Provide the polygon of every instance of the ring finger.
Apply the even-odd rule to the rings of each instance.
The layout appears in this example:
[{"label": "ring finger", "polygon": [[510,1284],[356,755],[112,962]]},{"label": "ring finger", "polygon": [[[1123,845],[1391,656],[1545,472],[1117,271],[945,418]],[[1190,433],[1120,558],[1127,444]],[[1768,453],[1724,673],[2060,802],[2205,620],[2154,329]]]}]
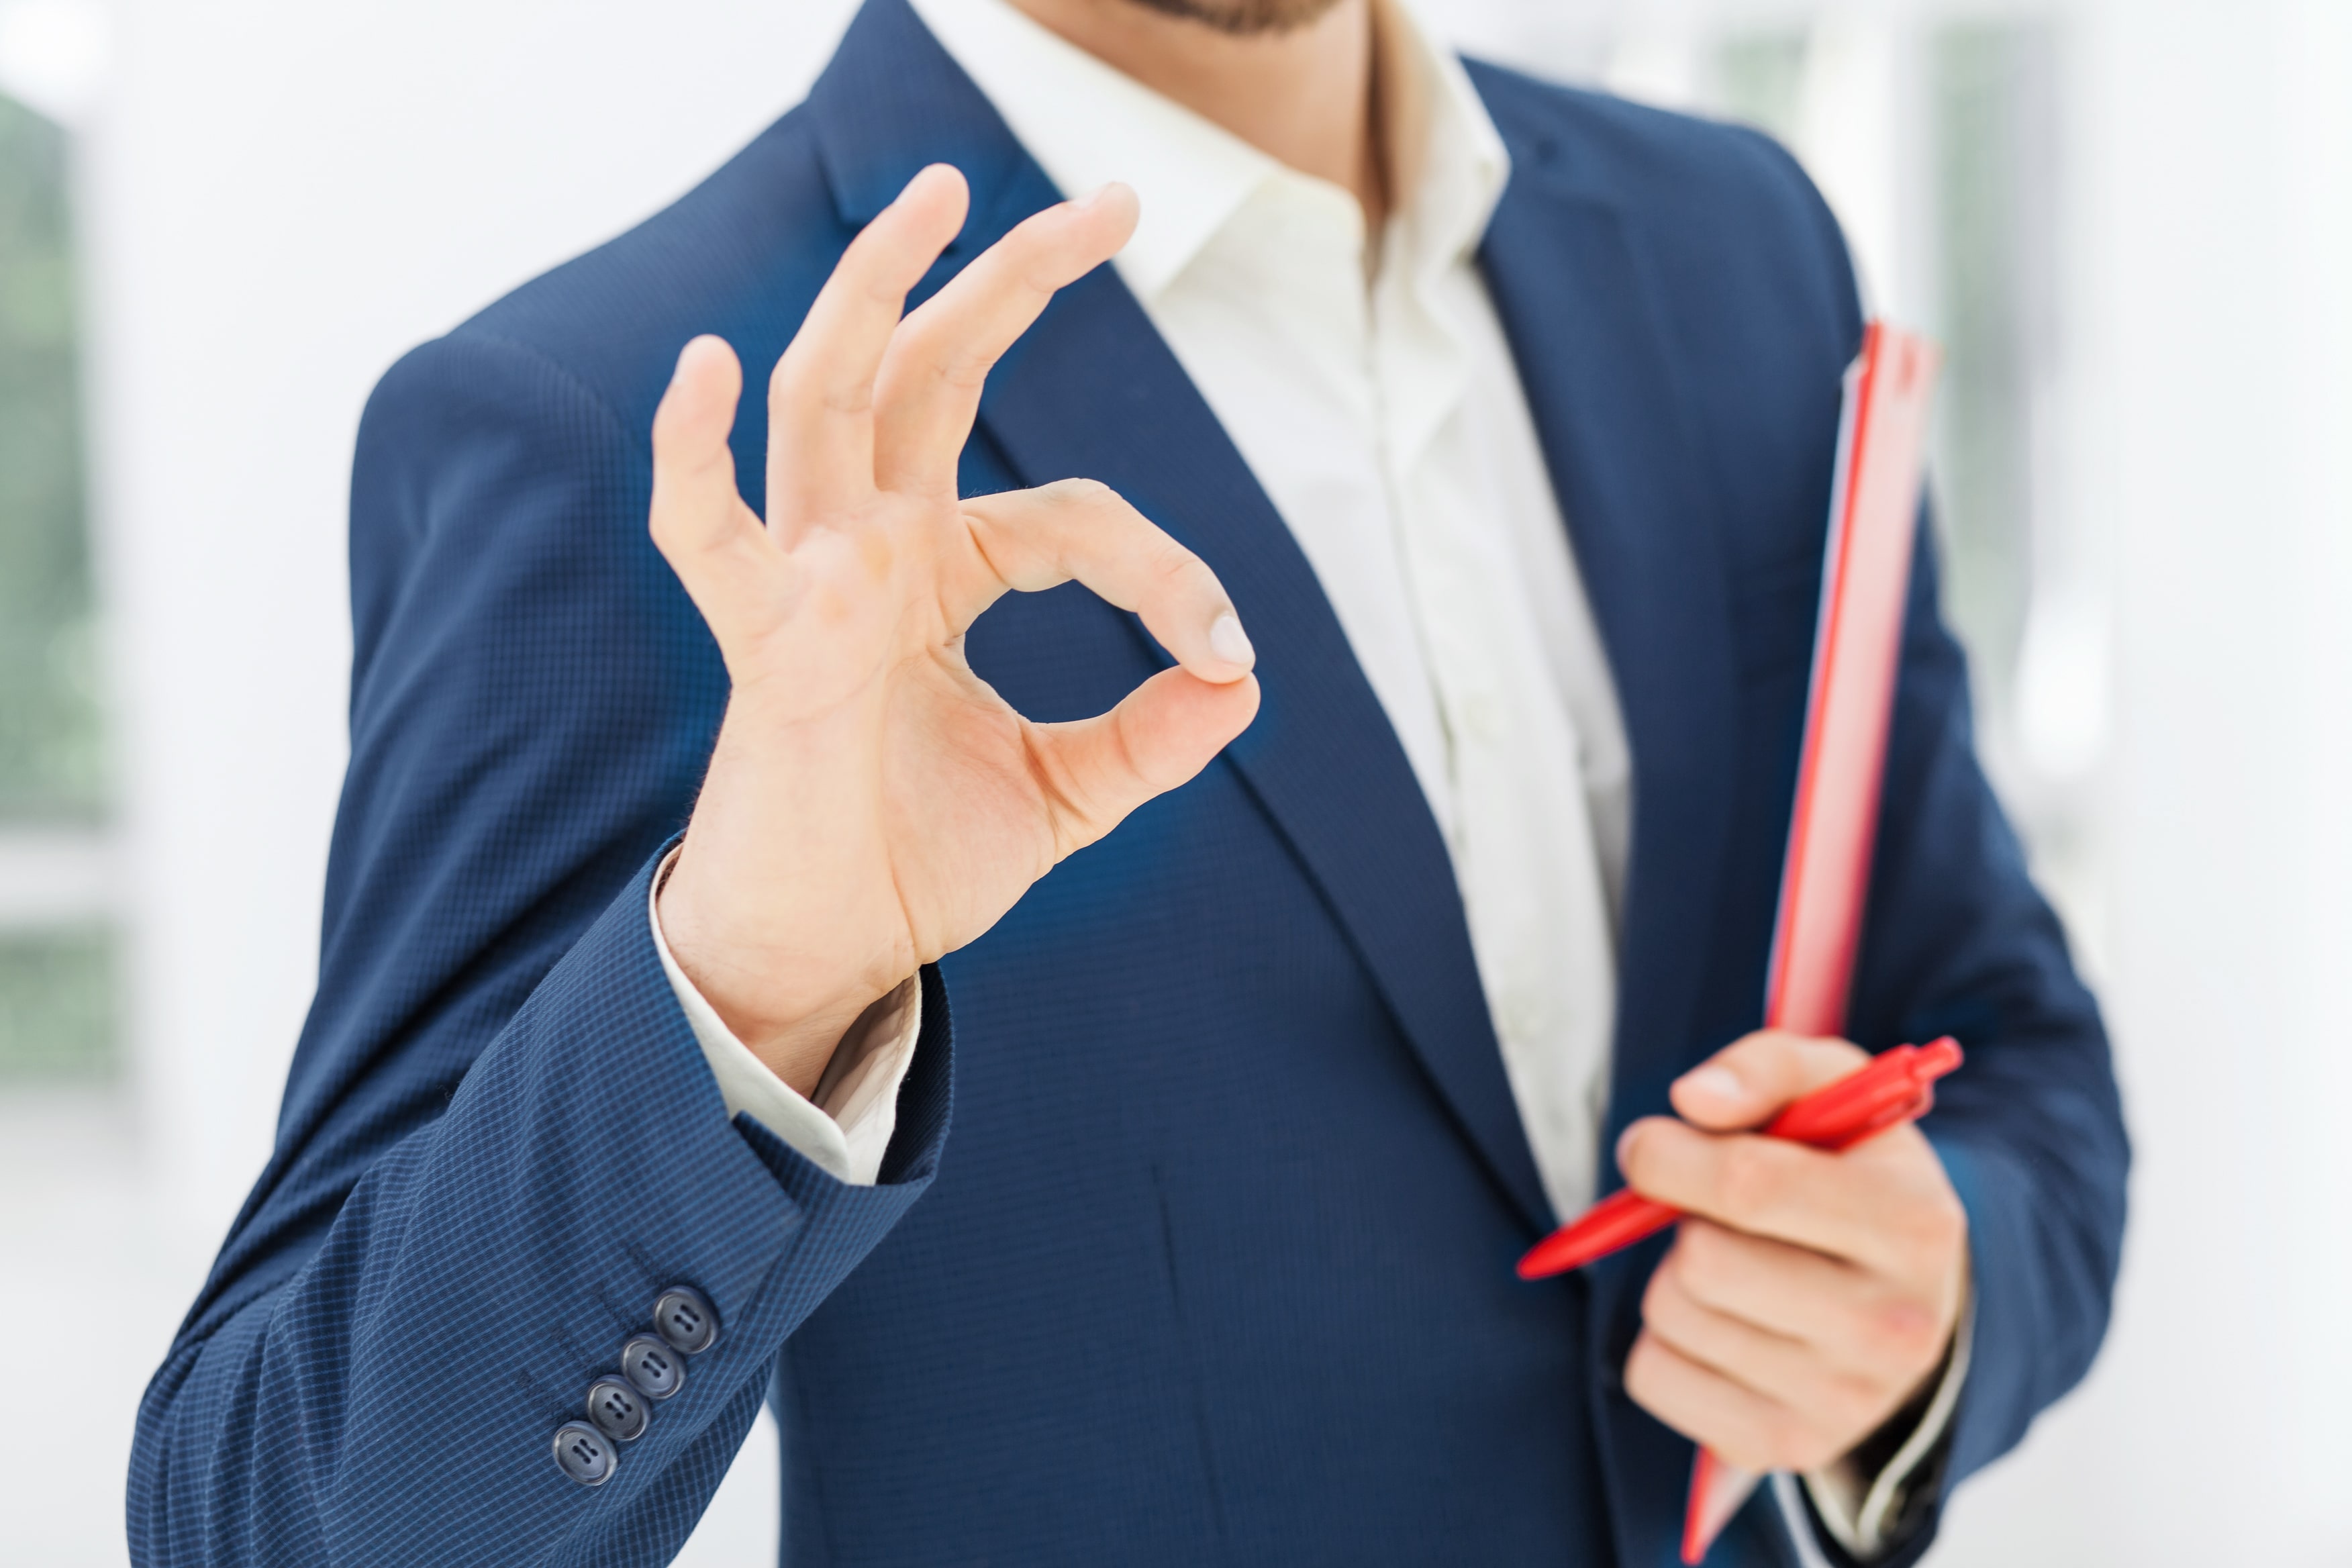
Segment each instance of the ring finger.
[{"label": "ring finger", "polygon": [[1672,1274],[1679,1289],[1715,1311],[1738,1318],[1782,1337],[1829,1347],[1853,1342],[1866,1328],[1868,1282],[1858,1268],[1782,1241],[1748,1235],[1702,1220],[1685,1218],[1662,1274]]},{"label": "ring finger", "polygon": [[1880,1402],[1881,1390],[1867,1378],[1831,1363],[1815,1346],[1779,1334],[1700,1301],[1687,1292],[1670,1264],[1654,1276],[1643,1306],[1647,1329],[1683,1355],[1772,1402],[1793,1409],[1814,1412],[1840,1428],[1868,1422]]}]

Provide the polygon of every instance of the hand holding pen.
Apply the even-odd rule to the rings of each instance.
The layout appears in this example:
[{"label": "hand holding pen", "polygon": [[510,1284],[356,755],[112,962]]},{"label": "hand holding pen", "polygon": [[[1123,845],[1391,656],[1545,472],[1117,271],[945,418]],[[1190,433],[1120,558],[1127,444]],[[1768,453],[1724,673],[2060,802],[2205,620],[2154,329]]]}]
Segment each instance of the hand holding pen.
[{"label": "hand holding pen", "polygon": [[[1958,1068],[1964,1058],[1957,1042],[1948,1036],[1927,1047],[1899,1046],[1787,1108],[1762,1130],[1764,1135],[1830,1152],[1839,1152],[1900,1123],[1916,1121],[1933,1108],[1934,1082]],[[1531,1249],[1517,1267],[1520,1279],[1532,1280],[1575,1269],[1643,1240],[1683,1217],[1681,1211],[1629,1187],[1599,1203]]]},{"label": "hand holding pen", "polygon": [[1911,1401],[1941,1368],[1967,1292],[1967,1219],[1935,1152],[1911,1122],[1932,1102],[1932,1082],[1958,1064],[1959,1047],[1947,1040],[1871,1058],[1851,1044],[1766,1031],[1736,1043],[1676,1082],[1672,1099],[1682,1118],[1650,1118],[1629,1128],[1617,1151],[1631,1187],[1532,1251],[1520,1268],[1528,1279],[1576,1267],[1681,1219],[1680,1234],[1643,1297],[1644,1327],[1624,1370],[1628,1394],[1659,1418],[1745,1469],[1809,1471],[1836,1463]]}]

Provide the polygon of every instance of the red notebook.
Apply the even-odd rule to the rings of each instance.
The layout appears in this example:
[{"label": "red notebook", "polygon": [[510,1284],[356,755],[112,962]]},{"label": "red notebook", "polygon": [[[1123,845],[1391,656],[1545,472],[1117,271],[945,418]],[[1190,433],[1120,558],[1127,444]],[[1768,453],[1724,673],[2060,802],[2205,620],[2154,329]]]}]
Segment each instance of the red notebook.
[{"label": "red notebook", "polygon": [[[1921,337],[1875,322],[1867,327],[1861,356],[1848,374],[1801,759],[1768,977],[1766,1026],[1816,1036],[1842,1036],[1870,872],[1922,482],[1930,400],[1942,356],[1937,346]],[[1683,1563],[1696,1565],[1763,1478],[1731,1466],[1703,1448],[1694,1465],[1683,1539]]]}]

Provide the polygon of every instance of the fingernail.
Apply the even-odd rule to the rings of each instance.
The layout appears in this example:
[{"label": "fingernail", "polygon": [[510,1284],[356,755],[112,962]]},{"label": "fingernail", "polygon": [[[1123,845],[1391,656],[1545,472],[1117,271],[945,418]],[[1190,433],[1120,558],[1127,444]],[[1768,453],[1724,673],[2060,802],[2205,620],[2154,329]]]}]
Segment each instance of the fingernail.
[{"label": "fingernail", "polygon": [[1745,1086],[1737,1074],[1726,1066],[1710,1064],[1693,1070],[1680,1080],[1681,1088],[1727,1103],[1739,1101],[1746,1095]]},{"label": "fingernail", "polygon": [[1617,1163],[1621,1171],[1624,1169],[1641,1129],[1637,1123],[1625,1128],[1617,1142],[1615,1152]]},{"label": "fingernail", "polygon": [[1253,666],[1255,658],[1254,646],[1234,614],[1228,612],[1220,615],[1209,627],[1208,639],[1211,649],[1221,659],[1245,668]]}]

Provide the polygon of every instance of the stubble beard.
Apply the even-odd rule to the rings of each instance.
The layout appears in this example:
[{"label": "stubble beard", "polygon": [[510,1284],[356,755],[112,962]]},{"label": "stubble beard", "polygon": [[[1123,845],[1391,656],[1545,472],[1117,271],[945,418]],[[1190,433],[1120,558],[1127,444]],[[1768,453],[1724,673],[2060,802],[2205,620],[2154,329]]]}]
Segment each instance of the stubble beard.
[{"label": "stubble beard", "polygon": [[1230,36],[1245,37],[1288,32],[1317,21],[1337,5],[1339,0],[1130,0],[1134,3],[1163,15],[1196,22]]}]

